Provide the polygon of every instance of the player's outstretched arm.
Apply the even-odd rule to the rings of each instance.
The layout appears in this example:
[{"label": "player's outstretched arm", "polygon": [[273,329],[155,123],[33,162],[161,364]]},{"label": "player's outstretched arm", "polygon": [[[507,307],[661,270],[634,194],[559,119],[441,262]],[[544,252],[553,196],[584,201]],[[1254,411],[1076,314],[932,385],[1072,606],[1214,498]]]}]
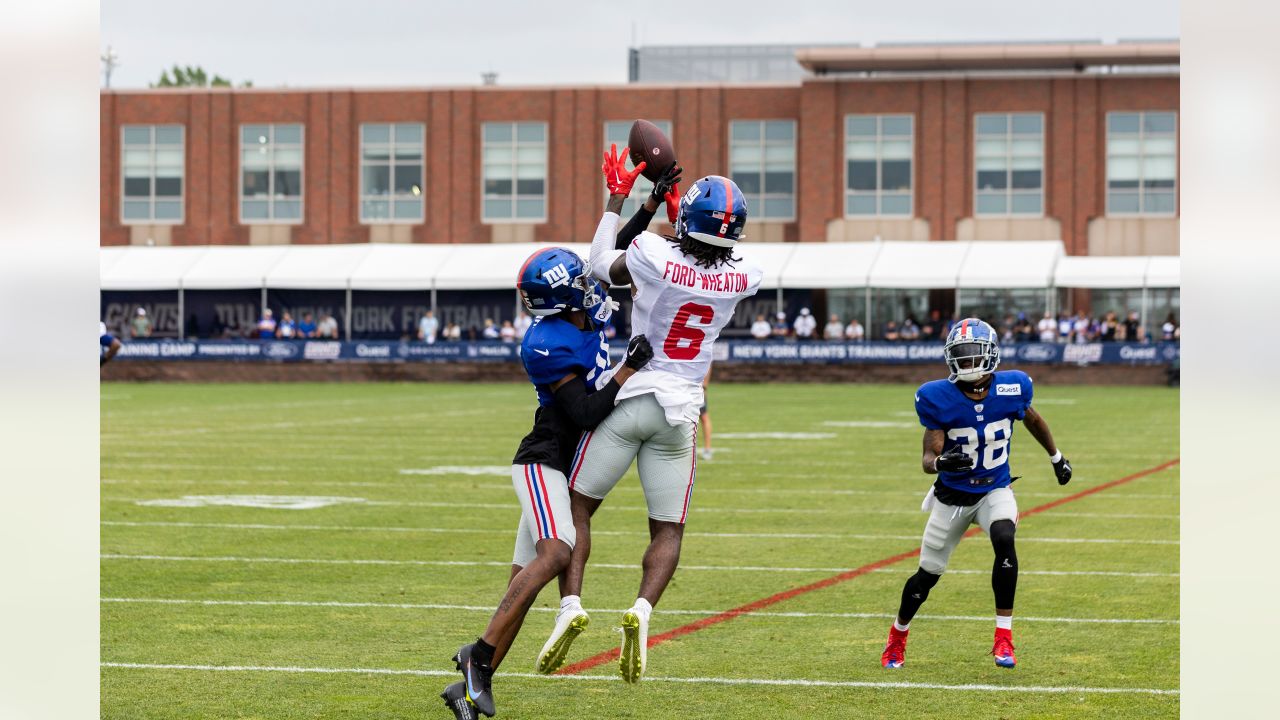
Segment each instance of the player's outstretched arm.
[{"label": "player's outstretched arm", "polygon": [[625,250],[632,240],[649,226],[659,206],[666,203],[668,210],[668,219],[674,226],[679,203],[678,185],[683,170],[678,163],[672,165],[657,181],[649,196],[618,234],[615,245],[616,250]]},{"label": "player's outstretched arm", "polygon": [[653,357],[652,347],[644,335],[638,335],[632,338],[622,365],[604,388],[589,394],[580,375],[572,372],[551,385],[554,400],[576,426],[582,429],[594,429],[612,411],[617,395],[623,384]]},{"label": "player's outstretched arm", "polygon": [[604,153],[602,171],[609,194],[604,214],[593,237],[589,258],[592,276],[601,281],[612,285],[629,284],[631,279],[625,260],[625,253],[614,248],[617,235],[617,225],[620,220],[619,213],[637,178],[646,165],[643,161],[629,172],[625,166],[627,154],[626,148],[619,156],[615,145],[611,145],[610,150]]},{"label": "player's outstretched arm", "polygon": [[1050,429],[1046,420],[1032,407],[1027,407],[1023,423],[1030,433],[1050,456],[1054,471],[1060,485],[1065,485],[1071,480],[1072,474],[1071,465],[1058,449],[1055,443]]}]

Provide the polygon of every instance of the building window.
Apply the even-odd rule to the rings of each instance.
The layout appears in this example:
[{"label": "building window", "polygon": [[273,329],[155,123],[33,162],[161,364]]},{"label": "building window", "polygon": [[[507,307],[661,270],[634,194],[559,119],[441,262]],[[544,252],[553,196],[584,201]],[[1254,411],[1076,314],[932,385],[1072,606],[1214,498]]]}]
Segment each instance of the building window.
[{"label": "building window", "polygon": [[366,223],[396,223],[421,222],[424,217],[423,190],[423,167],[424,125],[419,123],[400,124],[362,124],[360,128],[361,163],[360,198],[360,220]]},{"label": "building window", "polygon": [[149,223],[180,224],[184,219],[183,196],[184,168],[184,128],[180,125],[123,126],[122,151],[123,192],[122,201],[122,221],[127,224]]},{"label": "building window", "polygon": [[1044,144],[1043,115],[1038,113],[1021,114],[976,114],[975,119],[976,132],[975,149],[975,215],[1023,215],[1038,216],[1043,214],[1044,178],[1043,148]]},{"label": "building window", "polygon": [[[611,144],[616,145],[619,154],[628,146],[630,129],[634,121],[614,121],[604,123],[604,151],[608,151]],[[651,192],[654,184],[642,175],[637,177],[632,193],[624,203],[620,214],[624,221],[636,212]],[[668,120],[654,120],[653,122],[670,140],[672,137],[672,122]],[[604,192],[607,201],[608,193],[607,188]],[[687,184],[690,180],[686,179],[683,183]],[[665,213],[660,216],[665,218]]]},{"label": "building window", "polygon": [[913,215],[913,115],[852,115],[846,117],[845,127],[846,171],[846,216],[886,216],[909,217]]},{"label": "building window", "polygon": [[731,178],[746,196],[749,218],[773,221],[792,221],[795,216],[795,205],[796,123],[791,120],[751,121],[730,121],[730,168]]},{"label": "building window", "polygon": [[301,224],[303,205],[302,176],[303,172],[303,126],[299,124],[245,125],[241,127],[241,187],[240,210],[241,222],[247,224],[270,223]]},{"label": "building window", "polygon": [[1176,133],[1176,112],[1116,112],[1107,114],[1107,214],[1129,214],[1173,215],[1176,211],[1177,144]]},{"label": "building window", "polygon": [[482,123],[483,221],[541,222],[546,220],[547,124],[538,122],[520,122],[516,123]]}]

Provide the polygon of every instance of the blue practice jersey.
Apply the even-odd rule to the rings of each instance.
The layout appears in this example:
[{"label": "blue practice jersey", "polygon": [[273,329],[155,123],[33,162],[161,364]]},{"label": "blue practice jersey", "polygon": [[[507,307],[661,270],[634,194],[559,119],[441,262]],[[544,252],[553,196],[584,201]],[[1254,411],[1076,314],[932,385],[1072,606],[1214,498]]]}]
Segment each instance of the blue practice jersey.
[{"label": "blue practice jersey", "polygon": [[530,381],[535,385],[540,406],[549,406],[554,403],[550,385],[572,373],[581,374],[585,379],[588,392],[596,390],[602,373],[608,368],[609,348],[603,332],[599,330],[582,330],[566,320],[553,316],[537,317],[522,339],[521,359]]},{"label": "blue practice jersey", "polygon": [[1031,378],[1021,370],[995,372],[987,397],[979,401],[970,399],[954,384],[944,379],[926,383],[919,388],[915,397],[915,408],[920,421],[925,428],[946,431],[943,453],[959,448],[974,460],[974,467],[966,472],[939,472],[939,481],[948,488],[970,493],[983,493],[1009,485],[1012,481],[1009,464],[1014,421],[1023,420],[1032,402],[1033,390]]},{"label": "blue practice jersey", "polygon": [[107,332],[106,327],[104,323],[100,323],[100,357],[105,354],[115,340],[114,336]]}]

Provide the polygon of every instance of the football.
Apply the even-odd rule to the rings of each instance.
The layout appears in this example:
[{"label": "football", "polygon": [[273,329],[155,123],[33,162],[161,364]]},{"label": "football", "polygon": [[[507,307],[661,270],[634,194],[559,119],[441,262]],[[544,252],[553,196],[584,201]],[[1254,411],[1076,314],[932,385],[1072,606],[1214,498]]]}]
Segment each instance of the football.
[{"label": "football", "polygon": [[641,174],[651,181],[656,181],[676,160],[675,150],[670,140],[663,131],[650,121],[637,119],[631,127],[628,140],[631,161],[634,168],[641,162],[647,163]]}]

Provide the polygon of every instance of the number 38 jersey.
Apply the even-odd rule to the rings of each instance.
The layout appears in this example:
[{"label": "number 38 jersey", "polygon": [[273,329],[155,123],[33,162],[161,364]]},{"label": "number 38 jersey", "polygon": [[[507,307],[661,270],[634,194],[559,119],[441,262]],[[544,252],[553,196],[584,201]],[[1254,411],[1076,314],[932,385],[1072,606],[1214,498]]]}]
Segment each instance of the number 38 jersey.
[{"label": "number 38 jersey", "polygon": [[944,379],[925,383],[916,391],[915,408],[921,424],[927,429],[942,430],[946,433],[943,453],[959,448],[974,460],[973,468],[965,472],[939,472],[939,481],[948,488],[969,493],[983,493],[1010,485],[1012,481],[1009,464],[1014,421],[1022,421],[1032,402],[1033,390],[1031,378],[1021,370],[995,372],[987,397],[981,400],[972,400],[952,383]]},{"label": "number 38 jersey", "polygon": [[[763,270],[738,248],[734,256],[744,258],[709,269],[698,265],[664,237],[648,232],[641,232],[626,250],[626,261],[633,283],[632,335],[644,334],[653,346],[654,356],[645,368],[626,382],[618,396],[619,400],[653,392],[674,426],[677,416],[696,422],[702,397],[701,383],[711,365],[713,343],[730,320],[739,301],[756,293],[762,281]],[[693,404],[691,419],[685,405]]]}]

